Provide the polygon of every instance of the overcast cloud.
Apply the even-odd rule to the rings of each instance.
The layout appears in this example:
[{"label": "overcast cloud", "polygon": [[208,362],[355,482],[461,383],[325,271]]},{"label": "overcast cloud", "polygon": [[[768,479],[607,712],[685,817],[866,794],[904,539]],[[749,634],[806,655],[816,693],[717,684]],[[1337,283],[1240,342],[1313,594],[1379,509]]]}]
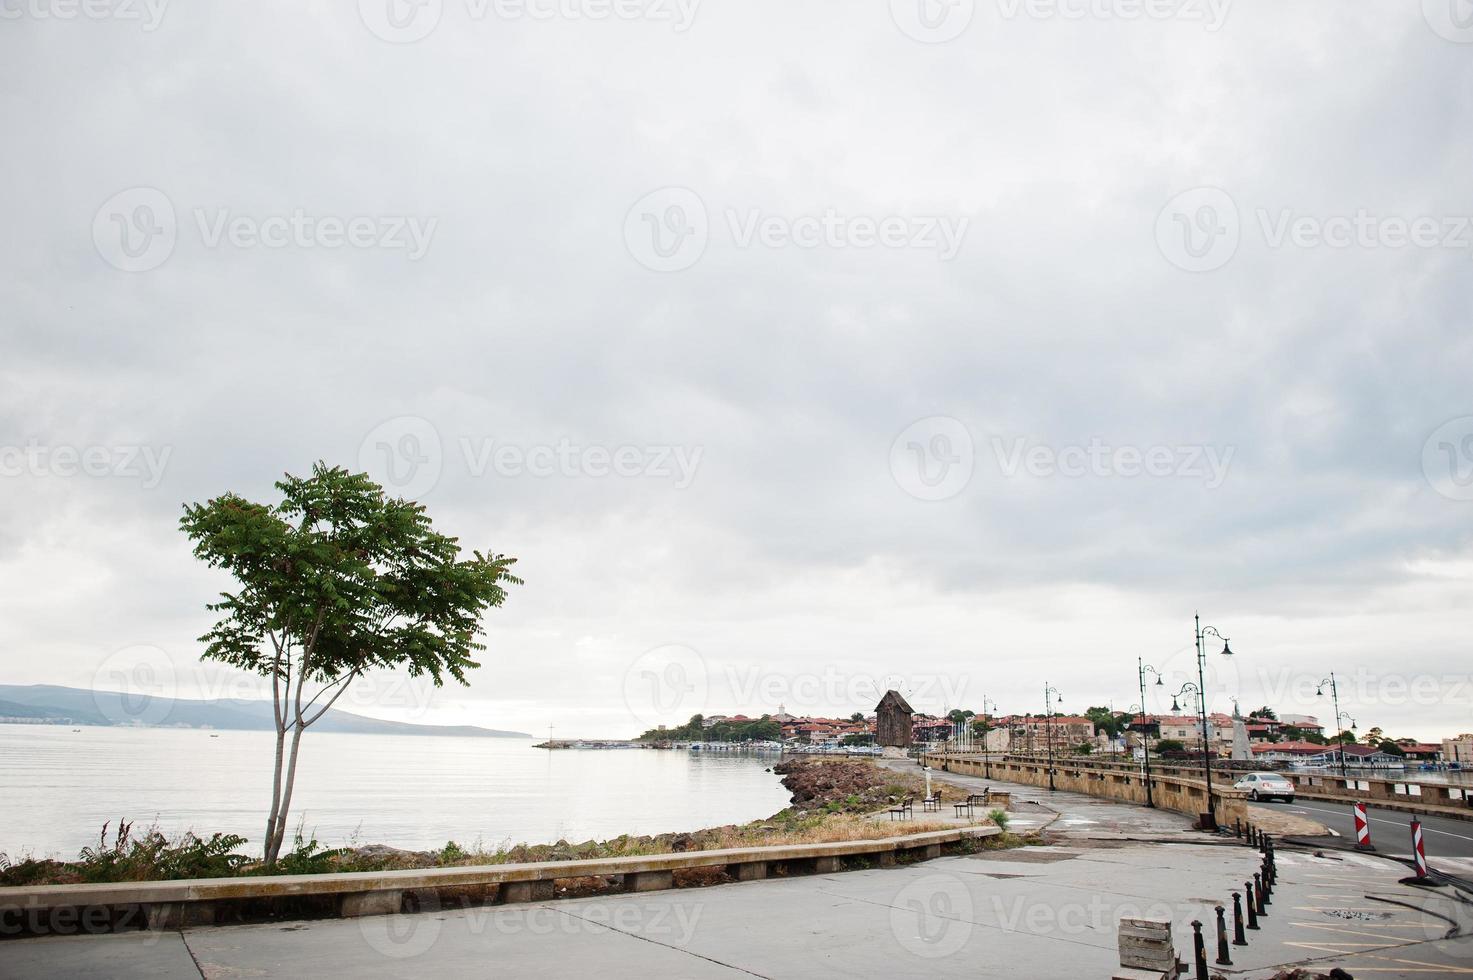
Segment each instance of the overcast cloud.
[{"label": "overcast cloud", "polygon": [[349,707],[379,717],[618,737],[701,711],[850,713],[894,683],[921,709],[1040,710],[1045,680],[1063,690],[1065,708],[1134,703],[1136,657],[1188,679],[1193,610],[1233,639],[1234,661],[1214,657],[1213,701],[1331,716],[1314,683],[1335,670],[1344,709],[1366,727],[1433,739],[1473,729],[1468,623],[1473,505],[1473,34],[1464,0],[1389,3],[1112,0],[702,0],[380,0],[232,5],[0,0],[0,108],[6,132],[0,380],[0,682],[155,687],[187,697],[243,692],[247,680],[196,665],[209,599],[229,583],[197,565],[176,525],[180,505],[229,490],[268,500],[273,479],[321,460],[368,469],[470,545],[516,555],[527,583],[486,620],[488,649],[469,689],[433,691],[377,679]]}]

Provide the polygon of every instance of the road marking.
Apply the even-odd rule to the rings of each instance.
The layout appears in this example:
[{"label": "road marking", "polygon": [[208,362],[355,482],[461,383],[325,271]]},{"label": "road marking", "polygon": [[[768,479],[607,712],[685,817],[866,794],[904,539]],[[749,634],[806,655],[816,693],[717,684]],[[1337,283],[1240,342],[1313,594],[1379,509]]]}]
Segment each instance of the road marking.
[{"label": "road marking", "polygon": [[[1464,840],[1473,841],[1473,837],[1427,827],[1424,823],[1423,828],[1424,833],[1432,833]],[[1402,821],[1376,816],[1368,816],[1371,821],[1397,826],[1404,829],[1409,825]],[[1343,817],[1348,816],[1339,810],[1317,807],[1306,807],[1306,809],[1321,813],[1325,813]],[[1374,807],[1374,803],[1369,806]]]},{"label": "road marking", "polygon": [[1368,958],[1393,963],[1398,963],[1429,968],[1409,970],[1403,969],[1394,971],[1389,968],[1381,969],[1354,964],[1356,972],[1400,972],[1431,973],[1444,975],[1453,974],[1464,975],[1473,974],[1473,968],[1466,968],[1449,965],[1443,965],[1386,956],[1376,956],[1372,954],[1364,954]]},{"label": "road marking", "polygon": [[1345,945],[1360,945],[1372,948],[1401,945],[1405,945],[1408,941],[1387,942],[1398,937],[1384,937],[1371,933],[1367,933],[1326,924],[1295,922],[1294,926],[1366,938],[1375,938],[1382,941],[1376,944],[1356,944],[1335,942]]}]

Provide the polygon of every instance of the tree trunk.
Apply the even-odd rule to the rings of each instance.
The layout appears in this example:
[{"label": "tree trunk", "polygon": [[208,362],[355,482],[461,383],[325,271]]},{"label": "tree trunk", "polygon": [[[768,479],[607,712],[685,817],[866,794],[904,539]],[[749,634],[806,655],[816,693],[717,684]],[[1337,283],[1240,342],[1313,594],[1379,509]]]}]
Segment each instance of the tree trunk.
[{"label": "tree trunk", "polygon": [[276,738],[273,783],[273,796],[263,841],[263,855],[265,863],[269,868],[274,864],[278,856],[278,849],[274,844],[276,840],[282,792],[283,763],[285,746],[285,729],[278,725]]},{"label": "tree trunk", "polygon": [[295,772],[297,766],[299,746],[302,734],[302,728],[299,724],[294,728],[290,753],[286,767],[285,780],[280,804],[276,814],[275,837],[271,853],[271,863],[275,862],[282,846],[293,791]]}]

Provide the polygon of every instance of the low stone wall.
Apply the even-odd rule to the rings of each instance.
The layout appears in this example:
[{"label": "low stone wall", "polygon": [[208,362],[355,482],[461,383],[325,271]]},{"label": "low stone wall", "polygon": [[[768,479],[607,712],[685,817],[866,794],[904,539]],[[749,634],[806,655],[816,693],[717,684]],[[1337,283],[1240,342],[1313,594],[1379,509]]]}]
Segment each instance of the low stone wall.
[{"label": "low stone wall", "polygon": [[[1446,816],[1457,819],[1473,820],[1473,789],[1419,781],[1415,772],[1409,772],[1400,777],[1374,776],[1350,772],[1344,779],[1337,773],[1315,773],[1285,770],[1281,773],[1295,783],[1298,794],[1304,798],[1348,803],[1362,801],[1404,812]],[[1140,780],[1140,762],[1105,758],[1071,758],[1056,760],[1055,768],[1068,767],[1075,770],[1124,774]],[[1153,756],[1151,762],[1154,789],[1156,779],[1179,778],[1200,784],[1201,763],[1188,766],[1159,760]],[[1228,764],[1229,760],[1213,760],[1214,796],[1220,786],[1229,786],[1238,779],[1245,763],[1234,763],[1240,770],[1219,770],[1218,766]],[[992,766],[995,772],[1002,762],[1024,762],[1043,767],[1043,759],[993,755]],[[946,759],[977,758],[981,755],[940,753],[930,757],[938,767]]]},{"label": "low stone wall", "polygon": [[[1053,765],[1055,789],[1143,805],[1148,801],[1144,775],[1132,770],[1104,768],[1057,762]],[[1008,758],[984,761],[981,756],[952,754],[924,756],[926,764],[949,771],[984,778],[991,778],[1041,787],[1049,786],[1047,762]],[[1162,776],[1153,771],[1151,779],[1151,796],[1155,806],[1197,818],[1207,811],[1207,795],[1204,780],[1172,775]],[[1248,823],[1244,794],[1218,782],[1214,777],[1213,788],[1214,815],[1219,824],[1231,828],[1235,821]]]},{"label": "low stone wall", "polygon": [[779,869],[786,873],[829,873],[844,870],[846,862],[861,859],[884,867],[905,861],[938,858],[944,845],[1003,833],[997,826],[979,826],[863,840],[685,852],[635,857],[336,874],[267,876],[144,882],[8,887],[0,888],[0,938],[49,931],[26,926],[61,914],[73,924],[97,921],[104,932],[120,919],[144,918],[149,929],[167,929],[212,923],[224,903],[320,896],[334,898],[343,917],[399,913],[408,895],[479,894],[484,900],[503,902],[547,901],[554,897],[556,881],[586,878],[616,878],[627,892],[640,892],[674,887],[674,872],[689,869],[723,868],[736,881],[758,880]]}]

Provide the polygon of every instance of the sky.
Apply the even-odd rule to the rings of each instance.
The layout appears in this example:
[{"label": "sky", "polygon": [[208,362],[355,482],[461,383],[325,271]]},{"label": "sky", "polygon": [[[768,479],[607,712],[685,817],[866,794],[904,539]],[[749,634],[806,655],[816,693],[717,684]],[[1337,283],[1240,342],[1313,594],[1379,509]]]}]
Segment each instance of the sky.
[{"label": "sky", "polygon": [[323,461],[367,471],[470,547],[516,556],[524,584],[484,620],[486,649],[468,687],[435,688],[394,674],[365,678],[339,706],[380,718],[622,738],[699,713],[850,714],[896,686],[918,710],[1041,711],[1048,684],[1065,710],[1140,704],[1137,659],[1165,676],[1145,697],[1154,712],[1196,674],[1193,613],[1233,645],[1207,635],[1204,675],[1212,709],[1271,707],[1333,722],[1328,676],[1356,729],[1432,740],[1473,729],[1467,604],[1473,581],[1473,28],[1465,0],[1372,4],[1206,0],[390,0],[190,6],[160,0],[0,0],[0,116],[5,134],[0,328],[0,679],[192,697],[259,696],[259,680],[198,661],[210,601],[231,582],[197,562],[177,525],[181,506],[229,491],[270,502],[275,480]]}]

